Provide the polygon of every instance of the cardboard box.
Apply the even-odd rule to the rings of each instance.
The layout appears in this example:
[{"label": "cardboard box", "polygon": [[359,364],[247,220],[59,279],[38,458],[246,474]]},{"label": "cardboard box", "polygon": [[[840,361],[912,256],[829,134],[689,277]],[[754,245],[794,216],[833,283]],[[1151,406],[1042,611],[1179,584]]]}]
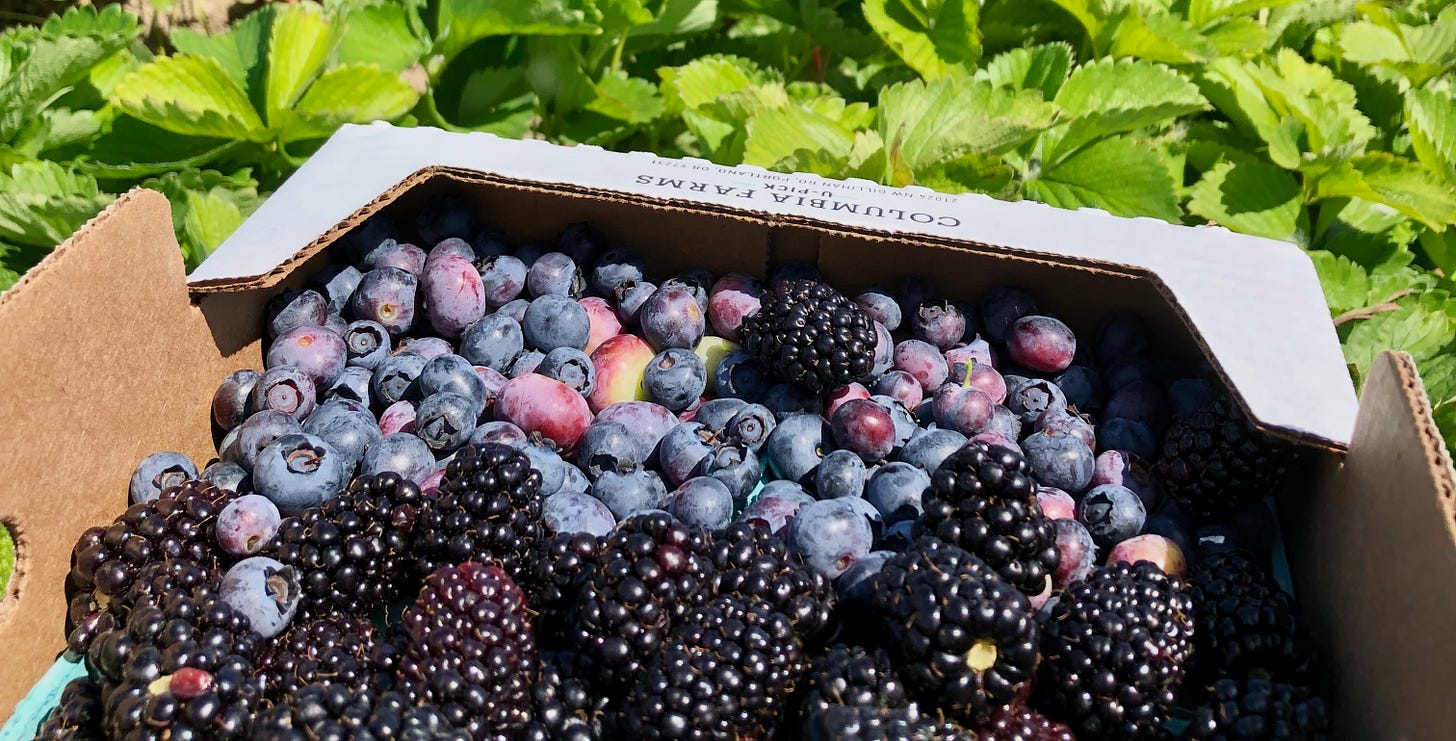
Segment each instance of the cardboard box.
[{"label": "cardboard box", "polygon": [[127,480],[138,459],[155,450],[176,449],[206,463],[214,452],[208,402],[218,381],[233,369],[261,366],[260,323],[266,301],[286,286],[297,286],[323,261],[322,251],[360,220],[385,208],[409,212],[431,193],[457,190],[478,203],[486,220],[516,239],[552,237],[569,221],[591,220],[615,240],[638,247],[659,272],[692,266],[764,274],[770,265],[789,259],[815,260],[832,282],[848,292],[908,275],[926,276],[948,295],[973,297],[994,284],[1024,284],[1083,336],[1110,310],[1135,309],[1151,322],[1163,346],[1188,358],[1204,354],[1260,426],[1311,448],[1319,460],[1311,487],[1282,497],[1284,534],[1299,596],[1327,665],[1342,739],[1441,739],[1456,718],[1456,579],[1456,479],[1409,358],[1388,353],[1375,364],[1359,407],[1312,266],[1295,246],[1203,227],[938,193],[656,157],[373,124],[343,128],[204,264],[185,279],[164,198],[150,191],[132,191],[83,229],[0,301],[0,515],[18,534],[21,566],[0,611],[0,708],[11,709],[63,649],[63,588],[72,543],[86,526],[108,522],[125,507]]}]

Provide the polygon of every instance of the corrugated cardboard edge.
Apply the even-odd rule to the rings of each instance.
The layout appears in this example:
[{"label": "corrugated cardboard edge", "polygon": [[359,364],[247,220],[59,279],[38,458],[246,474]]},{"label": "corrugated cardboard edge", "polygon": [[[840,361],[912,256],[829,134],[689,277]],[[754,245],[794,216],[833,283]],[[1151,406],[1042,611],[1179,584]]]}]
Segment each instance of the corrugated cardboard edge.
[{"label": "corrugated cardboard edge", "polygon": [[[0,294],[0,311],[4,311],[8,303],[17,297],[23,288],[36,280],[52,265],[63,258],[64,254],[71,250],[76,242],[87,238],[88,233],[104,227],[105,223],[118,211],[132,207],[133,203],[153,196],[161,197],[165,203],[166,197],[154,190],[142,188],[134,188],[116,199],[99,213],[86,222],[67,239],[57,246],[38,263],[23,274],[19,281]],[[0,322],[4,321],[4,315],[0,313]]]}]

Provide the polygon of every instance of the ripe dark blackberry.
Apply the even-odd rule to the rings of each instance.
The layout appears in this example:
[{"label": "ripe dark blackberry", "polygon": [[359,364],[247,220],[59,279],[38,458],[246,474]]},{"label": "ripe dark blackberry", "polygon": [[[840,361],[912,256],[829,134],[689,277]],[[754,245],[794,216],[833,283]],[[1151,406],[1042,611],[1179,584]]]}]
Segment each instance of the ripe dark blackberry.
[{"label": "ripe dark blackberry", "polygon": [[1183,737],[1189,741],[1325,741],[1331,737],[1330,711],[1325,701],[1305,687],[1271,682],[1261,679],[1239,680],[1226,677],[1214,683],[1211,695],[1206,703],[1197,710]]},{"label": "ripe dark blackberry", "polygon": [[467,446],[458,451],[446,468],[435,505],[426,512],[416,544],[422,573],[432,573],[442,566],[471,561],[498,561],[512,578],[527,588],[526,568],[529,555],[544,536],[541,509],[541,474],[532,468],[529,457],[507,445],[493,444]]},{"label": "ripe dark blackberry", "polygon": [[561,642],[570,627],[570,602],[575,599],[579,577],[590,564],[595,562],[603,542],[600,537],[584,533],[558,533],[540,542],[528,557],[526,582],[532,586],[527,595],[532,610],[536,615],[535,629],[538,641],[542,647]]},{"label": "ripe dark blackberry", "polygon": [[806,723],[804,737],[808,741],[977,741],[977,735],[957,724],[923,712],[917,704],[911,703],[907,705],[893,708],[835,705],[810,717]]},{"label": "ripe dark blackberry", "polygon": [[102,741],[105,737],[102,727],[103,719],[103,704],[100,685],[90,677],[82,676],[71,680],[63,690],[56,706],[41,725],[35,737],[35,741]]},{"label": "ripe dark blackberry", "polygon": [[996,711],[986,723],[977,729],[981,741],[1076,741],[1076,737],[1066,725],[1052,721],[1031,708],[1019,704],[1002,708]]},{"label": "ripe dark blackberry", "polygon": [[975,441],[955,452],[933,473],[931,490],[925,496],[922,513],[913,530],[919,535],[932,535],[967,550],[993,568],[1001,577],[1029,596],[1043,593],[1060,561],[1053,522],[1045,517],[1036,498],[1037,486],[1025,458],[1010,449]]},{"label": "ripe dark blackberry", "polygon": [[537,671],[537,651],[530,623],[525,595],[500,566],[469,561],[456,566],[444,566],[427,578],[416,602],[401,617],[410,641],[407,650],[399,659],[398,688],[410,698],[437,704],[451,725],[466,730],[475,739],[511,739],[526,726],[531,710],[530,688]]},{"label": "ripe dark blackberry", "polygon": [[1193,663],[1200,677],[1228,676],[1243,677],[1257,671],[1268,678],[1302,680],[1310,662],[1310,650],[1298,618],[1294,597],[1284,591],[1266,567],[1247,552],[1233,551],[1208,555],[1190,570],[1188,578],[1189,594],[1193,601],[1195,632]]},{"label": "ripe dark blackberry", "polygon": [[605,737],[609,706],[608,698],[592,690],[589,683],[581,676],[575,653],[563,651],[545,652],[541,657],[541,671],[532,688],[533,718],[522,737],[523,741],[594,741]]},{"label": "ripe dark blackberry", "polygon": [[90,645],[87,667],[98,675],[105,700],[105,728],[109,736],[137,739],[222,739],[249,738],[252,716],[261,699],[261,684],[254,674],[254,660],[262,639],[251,628],[247,618],[235,612],[211,585],[170,593],[157,605],[139,605],[130,612],[125,625],[101,635]]},{"label": "ripe dark blackberry", "polygon": [[992,711],[1013,701],[1036,667],[1039,627],[1028,598],[969,552],[924,538],[906,552],[889,558],[873,579],[875,607],[891,651],[912,695],[952,716],[977,722],[987,719]]},{"label": "ripe dark blackberry", "polygon": [[1165,434],[1161,455],[1155,467],[1167,494],[1192,515],[1208,517],[1224,514],[1274,493],[1297,462],[1298,452],[1293,445],[1256,430],[1236,404],[1224,395],[1190,416],[1174,420]]},{"label": "ripe dark blackberry", "polygon": [[711,535],[708,553],[714,567],[713,593],[717,595],[732,594],[768,602],[773,608],[789,617],[801,638],[808,640],[817,636],[828,627],[835,601],[835,594],[831,585],[822,575],[805,565],[799,555],[791,552],[784,540],[764,527],[750,523],[736,523]]},{"label": "ripe dark blackberry", "polygon": [[824,654],[814,658],[802,684],[803,717],[807,720],[837,705],[878,708],[886,711],[908,705],[909,701],[904,683],[892,663],[890,655],[882,648],[869,648],[839,644],[830,647]]},{"label": "ripe dark blackberry", "polygon": [[1041,645],[1042,659],[1035,684],[1034,704],[1050,716],[1069,725],[1080,740],[1156,738],[1179,689],[1192,647],[1193,605],[1181,580],[1166,575],[1151,562],[1141,561],[1134,565],[1124,563],[1098,568],[1084,580],[1068,584],[1043,624]]},{"label": "ripe dark blackberry", "polygon": [[805,668],[801,644],[788,617],[762,601],[750,601],[735,595],[717,597],[686,615],[674,628],[662,651],[654,657],[628,694],[622,720],[625,737],[647,739],[715,739],[772,737],[785,702]]},{"label": "ripe dark blackberry", "polygon": [[95,592],[79,593],[73,598],[71,606],[71,619],[75,626],[68,639],[68,650],[79,657],[84,656],[93,637],[125,623],[130,611],[138,605],[157,605],[167,596],[178,591],[187,591],[215,580],[220,576],[218,569],[204,567],[184,559],[167,559],[148,563],[139,569],[131,584],[122,595],[98,601]]},{"label": "ripe dark blackberry", "polygon": [[599,557],[580,577],[576,599],[572,606],[573,623],[570,640],[592,666],[590,678],[599,689],[610,691],[623,688],[640,674],[648,659],[660,651],[674,621],[705,602],[711,590],[712,565],[706,554],[707,543],[701,532],[685,526],[664,512],[651,512],[629,517],[604,539]]},{"label": "ripe dark blackberry", "polygon": [[785,381],[811,391],[820,392],[866,378],[872,372],[877,339],[872,320],[853,302],[825,283],[803,279],[780,282],[762,294],[760,310],[744,319],[740,331],[745,349]]},{"label": "ripe dark blackberry", "polygon": [[360,692],[370,685],[372,678],[371,657],[377,636],[377,629],[372,621],[364,617],[336,613],[293,621],[286,630],[263,648],[258,661],[258,673],[263,682],[265,697],[278,703],[296,694],[307,685],[315,684],[328,685],[337,684],[348,690]]},{"label": "ripe dark blackberry", "polygon": [[153,562],[168,560],[184,560],[207,567],[216,567],[218,550],[213,541],[212,527],[218,513],[237,494],[203,481],[194,480],[164,490],[158,499],[132,505],[109,526],[87,530],[73,549],[71,570],[68,579],[71,607],[67,629],[73,652],[84,653],[105,622],[98,614],[108,602],[124,595],[144,567]]},{"label": "ripe dark blackberry", "polygon": [[319,741],[325,739],[364,741],[468,741],[470,735],[451,726],[435,706],[414,704],[398,693],[377,694],[370,691],[352,691],[340,685],[308,685],[286,700],[260,713],[254,725],[254,737],[271,741]]},{"label": "ripe dark blackberry", "polygon": [[423,508],[427,506],[417,485],[392,472],[356,478],[344,492],[283,522],[268,555],[299,570],[303,593],[299,611],[305,614],[320,615],[336,612],[358,614],[386,605],[408,591],[415,571],[410,539]]}]

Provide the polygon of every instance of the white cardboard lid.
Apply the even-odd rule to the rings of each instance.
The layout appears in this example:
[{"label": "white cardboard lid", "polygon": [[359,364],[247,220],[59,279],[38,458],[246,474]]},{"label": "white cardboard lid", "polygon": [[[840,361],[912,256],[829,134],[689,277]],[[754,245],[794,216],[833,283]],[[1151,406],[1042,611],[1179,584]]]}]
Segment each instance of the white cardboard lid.
[{"label": "white cardboard lid", "polygon": [[1294,244],[1233,233],[1220,227],[1176,225],[1152,218],[1120,218],[1095,209],[1065,210],[1030,201],[1004,202],[980,194],[946,195],[920,187],[892,188],[861,180],[838,181],[807,174],[781,174],[750,166],[727,167],[696,159],[671,159],[644,152],[617,153],[586,146],[564,147],[533,140],[509,140],[482,133],[454,133],[432,128],[402,128],[381,124],[344,126],[189,277],[192,282],[240,280],[262,276],[413,173],[432,165],[472,170],[528,182],[559,184],[734,208],[762,216],[795,216],[888,232],[979,242],[1030,254],[1118,264],[1156,274],[1186,314],[1255,419],[1266,426],[1344,447],[1352,437],[1357,407],[1356,393],[1311,260]]}]

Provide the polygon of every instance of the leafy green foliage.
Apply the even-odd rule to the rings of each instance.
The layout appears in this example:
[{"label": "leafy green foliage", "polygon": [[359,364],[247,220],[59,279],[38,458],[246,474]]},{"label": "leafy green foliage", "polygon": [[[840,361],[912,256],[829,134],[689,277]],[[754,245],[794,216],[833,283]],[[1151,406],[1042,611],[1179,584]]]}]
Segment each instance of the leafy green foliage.
[{"label": "leafy green foliage", "polygon": [[0,600],[6,595],[10,579],[14,571],[16,556],[14,542],[8,526],[4,523],[0,523]]},{"label": "leafy green foliage", "polygon": [[1385,347],[1410,351],[1424,375],[1445,434],[1456,443],[1456,307],[1449,278],[1456,271],[1456,6],[1445,0],[1373,4],[1355,0],[307,0],[262,6],[215,36],[179,29],[154,49],[141,45],[136,20],[117,9],[77,9],[0,38],[0,289],[119,193],[139,184],[167,193],[187,262],[199,262],[332,132],[344,123],[380,120],[634,150],[964,192],[1192,224],[1214,222],[1239,232],[1298,244],[1311,255],[1357,382]]}]

